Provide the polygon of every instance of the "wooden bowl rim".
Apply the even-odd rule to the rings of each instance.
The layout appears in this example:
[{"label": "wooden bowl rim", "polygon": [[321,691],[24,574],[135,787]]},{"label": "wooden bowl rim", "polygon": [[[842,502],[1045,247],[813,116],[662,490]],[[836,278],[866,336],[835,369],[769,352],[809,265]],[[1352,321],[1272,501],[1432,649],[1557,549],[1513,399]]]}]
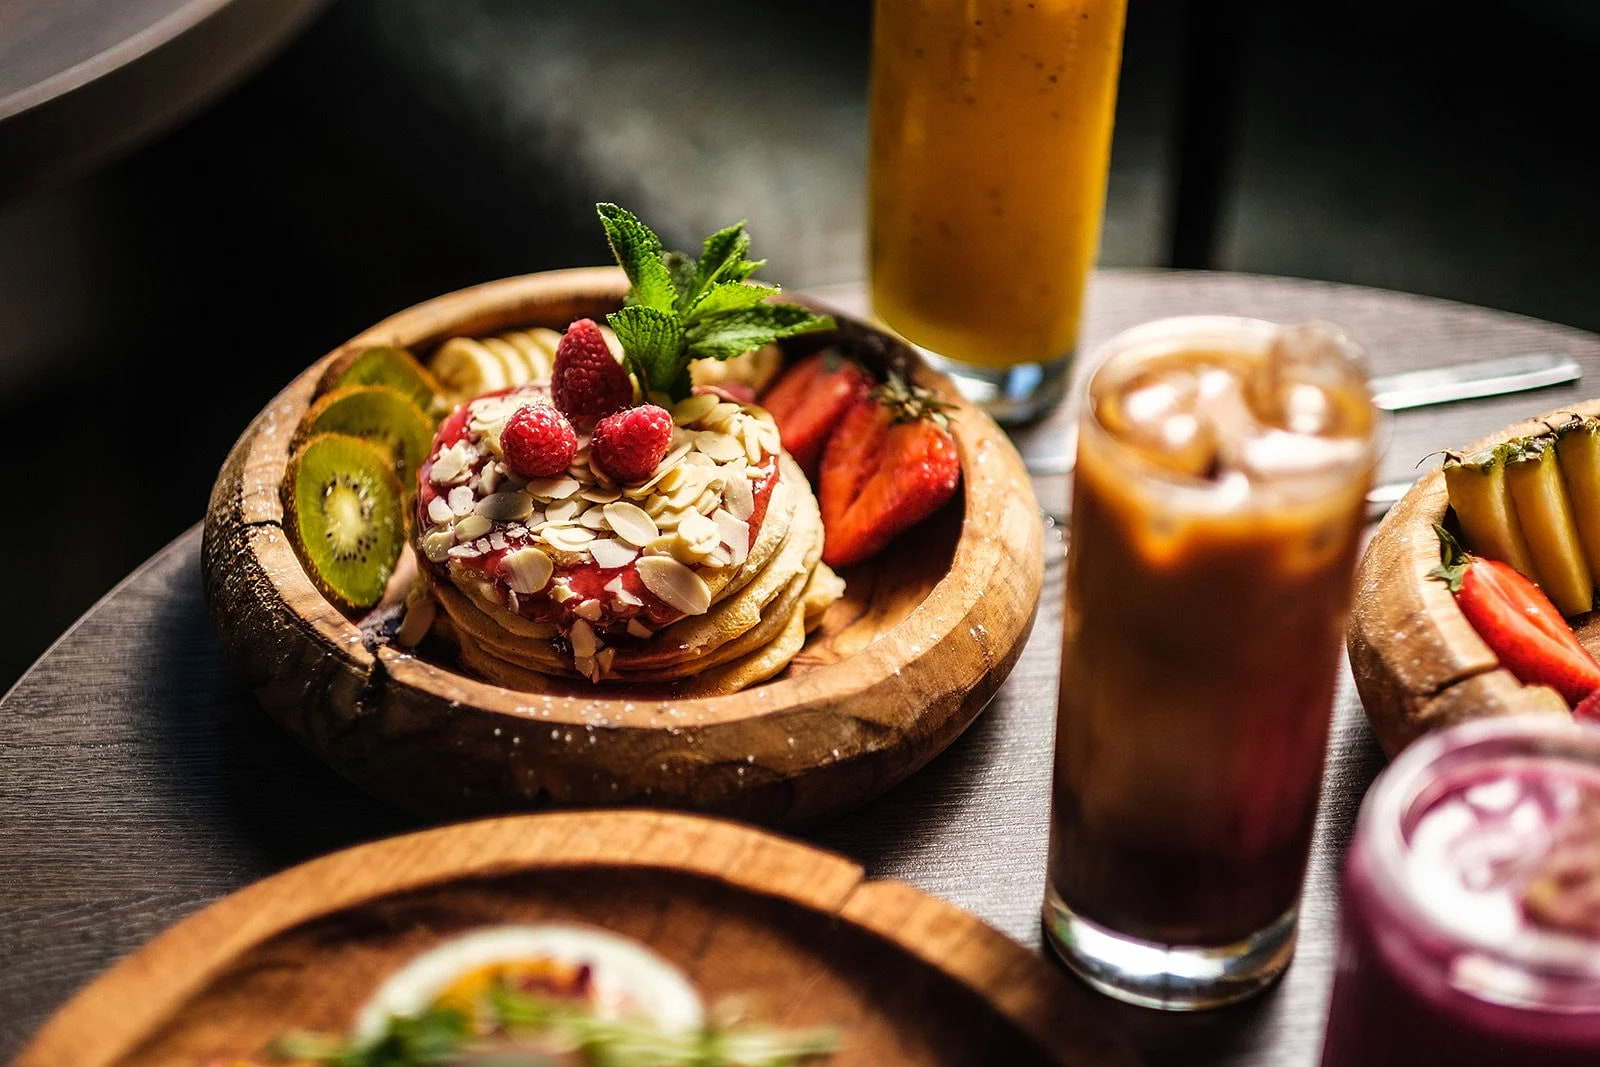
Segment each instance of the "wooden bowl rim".
[{"label": "wooden bowl rim", "polygon": [[[313,630],[326,651],[365,673],[380,662],[393,681],[448,700],[465,703],[445,685],[465,693],[473,707],[523,724],[537,704],[537,725],[582,726],[594,723],[587,711],[598,698],[636,706],[612,716],[608,728],[659,730],[666,726],[644,721],[647,707],[670,705],[705,727],[760,718],[825,696],[847,697],[938,654],[940,642],[963,627],[991,582],[966,591],[958,577],[985,535],[973,519],[1006,504],[1006,498],[1020,493],[1031,509],[1038,510],[1030,478],[1012,443],[988,415],[965,400],[948,378],[917,358],[911,362],[918,383],[937,390],[953,407],[952,427],[962,464],[963,524],[948,571],[911,613],[860,651],[842,660],[724,696],[663,700],[604,690],[593,698],[531,694],[502,687],[384,645],[375,654],[363,646],[359,629],[320,596],[284,536],[271,537],[255,546],[278,596],[287,604],[305,603],[310,596],[327,609],[301,620]],[[325,355],[296,377],[262,413],[274,415],[270,426],[251,441],[246,470],[267,474],[275,485],[281,482],[288,457],[287,440],[329,363],[349,351],[398,342],[418,323],[430,324],[427,341],[412,341],[407,347],[428,347],[450,336],[508,329],[528,323],[500,318],[546,289],[562,285],[589,286],[586,296],[622,299],[628,284],[620,267],[589,267],[530,273],[483,283],[433,297],[387,317]],[[901,341],[871,325],[796,293],[787,298],[827,311],[843,322],[886,340],[893,350],[914,351]],[[281,520],[281,507],[274,498],[269,513],[256,515],[254,522]],[[468,312],[439,315],[440,308],[459,302],[471,302]],[[871,674],[862,673],[859,662],[868,656],[877,665]],[[991,636],[1001,648],[1017,634],[996,634]]]},{"label": "wooden bowl rim", "polygon": [[[1133,1062],[1123,1044],[1090,1018],[1088,999],[1045,961],[966,911],[896,880],[867,881],[860,866],[836,854],[756,828],[700,815],[631,809],[505,816],[431,829],[343,849],[251,883],[173,924],[91,981],[48,1019],[16,1059],[16,1067],[103,1067],[128,1055],[228,963],[257,945],[307,922],[402,893],[463,881],[541,871],[615,867],[679,872],[828,916],[879,938],[958,983],[1064,1064]],[[1085,1047],[1097,1047],[1101,1054],[1086,1059]]]}]

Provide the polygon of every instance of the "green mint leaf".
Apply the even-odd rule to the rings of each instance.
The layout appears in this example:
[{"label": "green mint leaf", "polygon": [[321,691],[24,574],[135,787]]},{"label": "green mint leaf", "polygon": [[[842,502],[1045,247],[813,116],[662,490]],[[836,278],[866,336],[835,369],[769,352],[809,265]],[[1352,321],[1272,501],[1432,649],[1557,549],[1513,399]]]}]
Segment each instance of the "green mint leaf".
[{"label": "green mint leaf", "polygon": [[658,236],[633,214],[613,204],[601,203],[596,208],[616,259],[626,272],[631,286],[627,303],[669,311],[674,307],[678,295],[671,272],[663,257],[664,249]]},{"label": "green mint leaf", "polygon": [[748,284],[740,282],[718,282],[704,290],[692,306],[687,309],[683,316],[686,321],[691,322],[704,317],[755,306],[780,292],[780,287],[773,285]]},{"label": "green mint leaf", "polygon": [[833,328],[834,320],[828,316],[819,316],[805,308],[788,304],[760,304],[753,306],[699,319],[690,325],[685,333],[690,353],[697,357],[725,360],[760,347],[777,339],[803,333]]},{"label": "green mint leaf", "polygon": [[684,306],[681,302],[693,283],[698,267],[697,260],[683,252],[669,251],[664,254],[663,259],[668,269],[674,288],[678,295],[677,309]]},{"label": "green mint leaf", "polygon": [[724,272],[724,278],[731,281],[743,281],[765,266],[767,259],[753,261],[749,260],[742,260]]},{"label": "green mint leaf", "polygon": [[633,371],[646,395],[653,391],[664,391],[676,396],[679,379],[687,379],[687,361],[683,358],[684,334],[678,318],[670,312],[651,307],[635,305],[607,315],[607,320],[623,345],[629,369]]},{"label": "green mint leaf", "polygon": [[729,273],[743,264],[750,245],[750,239],[742,221],[716,232],[705,240],[694,277],[690,285],[680,298],[679,309],[685,309],[693,305],[703,291],[717,282],[727,280],[743,280],[749,273],[730,278]]}]

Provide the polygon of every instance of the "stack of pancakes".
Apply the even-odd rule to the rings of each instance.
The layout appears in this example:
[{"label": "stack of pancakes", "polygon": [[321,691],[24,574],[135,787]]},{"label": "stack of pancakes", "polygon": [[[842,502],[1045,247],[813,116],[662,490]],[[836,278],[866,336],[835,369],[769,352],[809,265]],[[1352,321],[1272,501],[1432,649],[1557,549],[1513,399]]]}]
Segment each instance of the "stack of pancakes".
[{"label": "stack of pancakes", "polygon": [[687,564],[711,592],[709,607],[701,614],[688,614],[646,636],[604,635],[597,637],[606,653],[604,674],[591,683],[574,659],[596,650],[580,647],[589,639],[551,623],[533,621],[507,607],[504,590],[458,559],[450,558],[422,569],[428,589],[441,607],[433,628],[457,646],[462,664],[498,685],[530,692],[580,693],[597,686],[644,684],[677,697],[725,695],[773,677],[789,664],[827,607],[843,594],[844,583],[820,559],[824,535],[818,504],[803,473],[785,451],[776,455],[777,473],[760,527],[741,562],[723,565]]}]

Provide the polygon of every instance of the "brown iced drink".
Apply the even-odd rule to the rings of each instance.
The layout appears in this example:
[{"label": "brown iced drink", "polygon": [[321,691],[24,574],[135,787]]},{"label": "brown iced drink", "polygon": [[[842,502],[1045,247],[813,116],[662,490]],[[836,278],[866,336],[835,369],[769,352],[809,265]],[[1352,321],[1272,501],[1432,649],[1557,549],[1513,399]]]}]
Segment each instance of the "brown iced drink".
[{"label": "brown iced drink", "polygon": [[1349,342],[1325,326],[1285,327],[1248,319],[1190,318],[1153,323],[1121,335],[1092,381],[1080,433],[1073,504],[1046,919],[1070,963],[1074,938],[1052,919],[1052,902],[1112,935],[1165,946],[1214,947],[1242,944],[1278,923],[1286,959],[1319,789],[1340,645],[1373,462],[1374,415],[1361,366]]}]

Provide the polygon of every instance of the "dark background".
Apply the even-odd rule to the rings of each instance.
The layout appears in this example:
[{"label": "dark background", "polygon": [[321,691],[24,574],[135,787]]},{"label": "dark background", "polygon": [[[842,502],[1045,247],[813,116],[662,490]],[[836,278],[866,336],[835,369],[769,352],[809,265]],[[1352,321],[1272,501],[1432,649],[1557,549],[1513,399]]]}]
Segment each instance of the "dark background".
[{"label": "dark background", "polygon": [[[211,479],[233,439],[269,396],[312,359],[385,314],[448,289],[517,272],[605,260],[591,205],[600,198],[629,204],[681,245],[740,216],[748,217],[771,277],[796,287],[862,276],[868,0],[667,3],[642,0],[334,0],[306,32],[246,82],[176,129],[89,174],[0,200],[0,417],[9,443],[0,685],[9,684],[69,622],[141,560],[200,518]],[[1197,266],[1332,279],[1435,294],[1600,330],[1595,69],[1600,58],[1600,5],[1588,0],[1514,0],[1472,5],[1438,0],[1131,0],[1103,259],[1108,265]]]}]

